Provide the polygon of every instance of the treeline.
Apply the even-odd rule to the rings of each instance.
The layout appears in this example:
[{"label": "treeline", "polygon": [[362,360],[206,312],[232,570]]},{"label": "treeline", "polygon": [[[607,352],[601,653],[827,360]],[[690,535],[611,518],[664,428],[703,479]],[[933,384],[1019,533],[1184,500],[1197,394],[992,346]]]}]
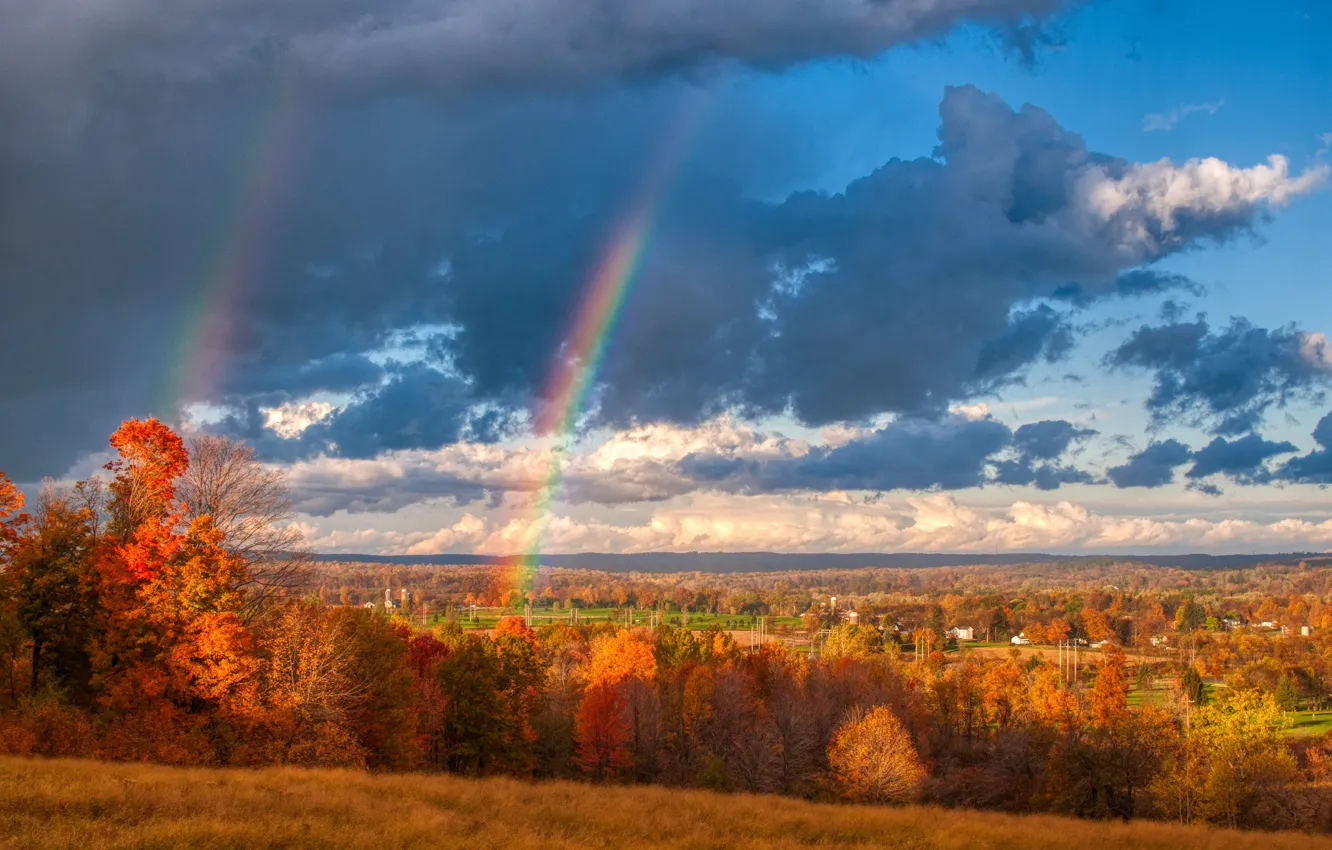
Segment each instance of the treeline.
[{"label": "treeline", "polygon": [[[49,488],[26,512],[19,492],[0,476],[0,752],[204,765],[339,765],[381,770],[568,777],[883,802],[925,800],[951,806],[1124,818],[1151,817],[1241,826],[1327,829],[1332,823],[1332,743],[1288,745],[1278,695],[1239,680],[1209,700],[1195,666],[1184,668],[1161,707],[1130,708],[1129,681],[1162,673],[1132,667],[1113,644],[1098,663],[1073,669],[1036,654],[950,658],[941,651],[942,602],[929,604],[930,626],[917,635],[926,652],[905,656],[895,635],[867,625],[835,624],[814,659],[775,644],[744,652],[726,632],[557,625],[534,631],[517,618],[502,620],[493,634],[465,633],[452,621],[426,631],[387,615],[302,595],[302,562],[285,527],[281,479],[257,465],[243,446],[208,438],[187,445],[160,422],[127,421],[113,436],[107,483],[90,480],[62,493]],[[1201,626],[1192,614],[1178,625],[1192,636]],[[1116,598],[1112,593],[1087,609],[1110,611]]]},{"label": "treeline", "polygon": [[998,641],[1023,632],[1036,644],[1068,639],[1096,641],[1112,638],[1125,647],[1150,648],[1196,631],[1211,635],[1268,622],[1298,634],[1305,625],[1318,634],[1332,631],[1332,568],[1306,566],[1269,566],[1234,572],[1196,573],[1131,565],[1083,565],[1078,573],[1059,573],[1050,565],[993,568],[989,573],[971,568],[907,571],[862,570],[859,575],[834,572],[716,575],[632,575],[543,567],[532,587],[521,592],[514,587],[512,569],[492,566],[411,566],[326,562],[314,564],[312,591],[326,604],[357,605],[382,602],[386,588],[397,598],[406,589],[415,609],[439,615],[472,605],[541,611],[596,607],[702,613],[749,618],[778,615],[799,616],[815,631],[836,624],[838,613],[855,609],[862,621],[911,632],[921,628],[969,627]]}]

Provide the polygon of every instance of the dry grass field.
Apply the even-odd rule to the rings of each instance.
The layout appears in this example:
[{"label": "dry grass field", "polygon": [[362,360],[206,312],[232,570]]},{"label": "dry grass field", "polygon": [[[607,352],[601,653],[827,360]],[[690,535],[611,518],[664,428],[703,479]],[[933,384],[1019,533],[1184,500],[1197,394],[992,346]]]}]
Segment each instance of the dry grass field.
[{"label": "dry grass field", "polygon": [[563,848],[920,848],[1190,848],[1225,850],[1332,849],[1332,840],[1295,834],[1250,834],[1150,823],[1093,823],[1042,816],[1021,817],[916,807],[896,809],[813,804],[773,797],[735,796],[657,788],[601,787],[569,783],[528,783],[500,778],[480,781],[435,776],[373,776],[355,772],[270,769],[255,771],[183,769],[128,764],[0,759],[0,846],[19,848],[217,847],[488,848],[557,850]]}]

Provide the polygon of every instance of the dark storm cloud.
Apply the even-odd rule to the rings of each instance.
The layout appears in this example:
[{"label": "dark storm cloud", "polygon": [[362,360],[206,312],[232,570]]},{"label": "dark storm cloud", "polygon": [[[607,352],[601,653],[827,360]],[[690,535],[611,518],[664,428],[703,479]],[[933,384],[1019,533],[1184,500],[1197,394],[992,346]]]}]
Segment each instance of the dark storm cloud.
[{"label": "dark storm cloud", "polygon": [[[163,411],[164,380],[195,347],[192,316],[220,287],[230,333],[211,354],[231,371],[203,398],[232,412],[221,428],[258,440],[267,457],[288,458],[320,449],[358,456],[400,448],[431,448],[474,433],[494,437],[537,402],[585,285],[655,149],[705,87],[642,81],[657,71],[732,62],[768,67],[828,55],[866,55],[969,19],[1008,19],[1058,5],[1040,0],[944,0],[932,3],[872,2],[721,4],[492,3],[232,2],[108,4],[95,14],[68,0],[13,10],[0,38],[0,162],[0,280],[15,322],[0,337],[0,358],[32,365],[0,372],[0,466],[22,480],[61,472],[83,452],[100,448],[119,418]],[[935,155],[890,162],[835,195],[799,193],[780,203],[757,203],[711,166],[716,151],[697,149],[658,211],[650,250],[610,345],[595,398],[593,422],[695,421],[726,409],[753,416],[788,412],[808,424],[863,420],[878,413],[923,414],[1021,379],[1030,363],[1061,357],[1071,341],[1068,304],[1043,304],[1072,281],[1089,300],[1118,292],[1119,276],[1192,244],[1250,227],[1267,201],[1298,193],[1155,197],[1161,165],[1139,166],[1093,152],[1043,112],[962,87],[945,93]],[[264,428],[263,408],[315,391],[351,394],[351,406],[298,438],[282,441]],[[405,331],[441,327],[420,364],[377,376],[369,356],[393,349]],[[607,76],[637,76],[635,86],[590,86],[570,95],[529,92]],[[786,142],[776,136],[747,158],[759,172]]]},{"label": "dark storm cloud", "polygon": [[339,512],[356,513],[392,513],[415,504],[437,502],[460,506],[484,500],[492,490],[492,484],[445,472],[429,467],[407,465],[370,480],[348,474],[346,469],[335,465],[315,468],[298,468],[298,475],[288,480],[293,508],[300,513],[318,517],[327,517]]},{"label": "dark storm cloud", "polygon": [[1237,317],[1221,330],[1213,331],[1204,319],[1198,321],[1142,327],[1105,359],[1110,368],[1144,370],[1153,377],[1153,388],[1146,405],[1156,423],[1176,420],[1191,425],[1207,427],[1217,434],[1236,435],[1255,430],[1270,407],[1280,407],[1292,400],[1320,400],[1331,376],[1325,338],[1290,327],[1263,329]]},{"label": "dark storm cloud", "polygon": [[[173,417],[164,389],[184,352],[193,315],[223,263],[238,255],[248,264],[229,360],[238,371],[222,390],[279,386],[285,394],[305,389],[309,362],[365,352],[405,325],[445,317],[440,293],[423,272],[448,245],[447,234],[490,229],[520,212],[590,206],[624,195],[623,174],[640,166],[643,141],[660,134],[662,99],[649,89],[579,100],[538,102],[521,93],[734,64],[772,68],[827,56],[871,56],[896,44],[942,33],[964,20],[1015,27],[1062,5],[1058,0],[973,0],[805,3],[793,1],[683,6],[672,2],[332,0],[85,3],[81,0],[8,1],[0,9],[0,282],[11,322],[0,336],[0,356],[30,364],[0,373],[0,466],[22,479],[60,473],[81,453],[100,448],[119,419],[149,413]],[[446,110],[409,103],[419,94],[456,96]],[[254,419],[255,400],[230,399],[242,419]],[[486,102],[476,94],[497,88],[515,96]],[[282,136],[292,137],[293,154],[273,157]],[[335,274],[308,274],[309,265],[331,262]],[[247,185],[262,191],[260,206],[246,199]]]},{"label": "dark storm cloud", "polygon": [[1234,440],[1216,437],[1207,445],[1192,454],[1193,465],[1185,475],[1190,479],[1198,479],[1220,473],[1239,483],[1246,484],[1266,483],[1270,478],[1265,462],[1272,457],[1295,452],[1297,447],[1291,443],[1269,441],[1255,434],[1249,434]]},{"label": "dark storm cloud", "polygon": [[[617,99],[554,110],[483,108],[442,116],[408,105],[324,112],[302,124],[300,154],[268,178],[278,182],[259,210],[237,209],[258,159],[271,156],[269,140],[250,139],[267,119],[257,109],[230,111],[184,105],[179,122],[133,115],[144,126],[98,127],[69,151],[55,145],[46,159],[0,157],[0,282],[13,317],[0,336],[0,357],[24,358],[30,367],[0,371],[0,468],[25,481],[62,473],[81,453],[102,448],[119,419],[151,413],[170,419],[175,399],[162,392],[179,361],[193,357],[192,317],[215,286],[219,256],[242,255],[251,264],[233,303],[233,330],[216,359],[228,372],[206,400],[236,408],[241,418],[263,430],[257,409],[309,393],[371,391],[379,383],[365,353],[390,345],[401,330],[425,323],[448,323],[451,293],[436,268],[454,245],[531,207],[564,220],[569,204],[605,205],[603,195],[622,195],[622,175],[639,166],[640,153],[629,151],[661,127],[662,96],[638,109]],[[502,326],[485,328],[517,348],[532,329]],[[622,132],[612,138],[598,132],[616,120]],[[441,418],[460,408],[452,402],[437,412]]]},{"label": "dark storm cloud", "polygon": [[5,2],[6,27],[0,39],[0,71],[15,94],[38,98],[33,89],[97,89],[124,97],[169,97],[176,89],[230,83],[267,73],[276,65],[290,65],[305,77],[353,94],[386,87],[464,91],[501,86],[549,88],[617,76],[644,76],[731,62],[772,69],[825,56],[871,57],[895,45],[938,35],[965,21],[1002,25],[1007,31],[1026,33],[1026,53],[1034,53],[1037,28],[1030,19],[1076,3],[1059,0],[844,0],[755,0],[703,4],[656,0],[293,0],[277,4],[242,0],[169,3],[133,0],[91,7],[85,0],[45,0],[41,4]]},{"label": "dark storm cloud", "polygon": [[1189,447],[1174,439],[1169,439],[1150,443],[1147,448],[1131,456],[1127,463],[1107,469],[1107,475],[1117,488],[1141,487],[1152,488],[1164,486],[1174,481],[1174,470],[1191,459],[1192,453]]},{"label": "dark storm cloud", "polygon": [[361,354],[337,353],[307,362],[279,364],[258,364],[232,370],[227,381],[217,391],[222,397],[276,394],[284,397],[299,398],[320,392],[335,393],[346,393],[377,385],[386,375],[382,367]]},{"label": "dark storm cloud", "polygon": [[461,437],[467,411],[466,390],[461,381],[428,366],[410,365],[398,370],[383,388],[358,399],[325,422],[315,425],[301,435],[304,440],[327,443],[335,454],[352,458],[369,458],[386,451],[409,449],[429,449],[457,441]]},{"label": "dark storm cloud", "polygon": [[[254,399],[245,400],[244,406],[211,430],[252,443],[260,454],[273,460],[292,460],[323,454],[362,459],[400,450],[433,449],[465,439],[490,443],[508,431],[509,423],[502,411],[479,409],[466,383],[457,377],[423,363],[391,364],[384,372],[390,377],[381,384],[361,389],[345,404],[294,436],[285,439],[267,430],[265,414]],[[281,400],[265,395],[262,399],[275,404]]]},{"label": "dark storm cloud", "polygon": [[1332,413],[1328,413],[1320,420],[1312,434],[1318,447],[1305,455],[1291,459],[1285,462],[1276,474],[1277,479],[1293,482],[1325,485],[1332,484]]},{"label": "dark storm cloud", "polygon": [[977,486],[984,482],[987,459],[1011,444],[1011,431],[1003,424],[993,420],[972,421],[959,417],[950,417],[938,423],[897,422],[876,431],[872,435],[832,449],[816,451],[759,479],[759,490],[892,490],[961,489]]}]

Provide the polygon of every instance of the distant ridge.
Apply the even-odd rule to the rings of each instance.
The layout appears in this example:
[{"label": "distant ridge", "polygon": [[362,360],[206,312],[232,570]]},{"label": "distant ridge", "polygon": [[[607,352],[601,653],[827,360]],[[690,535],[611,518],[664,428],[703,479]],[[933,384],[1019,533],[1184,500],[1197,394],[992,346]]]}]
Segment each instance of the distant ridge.
[{"label": "distant ridge", "polygon": [[[1067,562],[1082,563],[1100,561],[1141,563],[1145,565],[1193,570],[1244,568],[1266,563],[1295,564],[1302,560],[1332,561],[1332,555],[1325,553],[1298,553],[1219,555],[1197,554],[1161,555],[1062,555],[1041,553],[964,554],[911,553],[803,554],[755,552],[734,553],[698,552],[619,554],[591,553],[542,556],[541,563],[546,566],[616,572],[769,572],[877,567],[905,569],[954,566],[1010,565]],[[316,556],[317,560],[329,562],[354,562],[405,565],[493,565],[510,562],[507,557],[462,554],[411,555],[330,554]]]}]

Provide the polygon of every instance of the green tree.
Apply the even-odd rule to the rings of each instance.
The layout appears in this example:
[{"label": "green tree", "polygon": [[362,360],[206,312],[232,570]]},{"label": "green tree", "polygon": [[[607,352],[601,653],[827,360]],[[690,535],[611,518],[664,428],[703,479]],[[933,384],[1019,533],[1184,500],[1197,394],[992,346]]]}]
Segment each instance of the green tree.
[{"label": "green tree", "polygon": [[92,668],[87,651],[97,607],[97,594],[90,563],[95,542],[94,519],[88,510],[74,505],[68,498],[48,489],[39,500],[29,534],[18,541],[11,565],[18,621],[30,639],[30,689],[36,692],[43,677],[80,702],[86,693]]},{"label": "green tree", "polygon": [[947,625],[943,608],[939,605],[935,604],[930,606],[927,616],[925,625],[927,629],[934,633],[937,645],[942,646],[947,637]]},{"label": "green tree", "polygon": [[1275,700],[1282,711],[1290,712],[1298,710],[1298,694],[1291,676],[1285,673],[1279,680],[1275,693]]},{"label": "green tree", "polygon": [[367,766],[374,769],[405,770],[418,766],[421,759],[421,746],[418,738],[415,684],[408,661],[408,648],[411,632],[402,622],[375,616],[363,608],[331,608],[327,613],[345,636],[352,661],[349,673],[362,690],[349,717],[349,728],[367,755]]},{"label": "green tree", "polygon": [[1206,611],[1201,604],[1190,598],[1180,605],[1176,613],[1175,624],[1176,630],[1181,633],[1190,633],[1196,631],[1204,625],[1207,617]]},{"label": "green tree", "polygon": [[1190,665],[1183,672],[1180,677],[1180,686],[1185,696],[1192,705],[1198,706],[1205,705],[1207,701],[1207,696],[1205,687],[1202,677],[1194,667]]},{"label": "green tree", "polygon": [[531,706],[530,694],[536,683],[524,678],[532,668],[526,650],[518,648],[516,639],[502,636],[500,643],[490,638],[468,636],[453,644],[447,654],[435,663],[435,675],[446,701],[438,727],[438,767],[454,772],[477,775],[500,772],[523,773],[531,769],[530,744],[535,737],[529,725]]}]

